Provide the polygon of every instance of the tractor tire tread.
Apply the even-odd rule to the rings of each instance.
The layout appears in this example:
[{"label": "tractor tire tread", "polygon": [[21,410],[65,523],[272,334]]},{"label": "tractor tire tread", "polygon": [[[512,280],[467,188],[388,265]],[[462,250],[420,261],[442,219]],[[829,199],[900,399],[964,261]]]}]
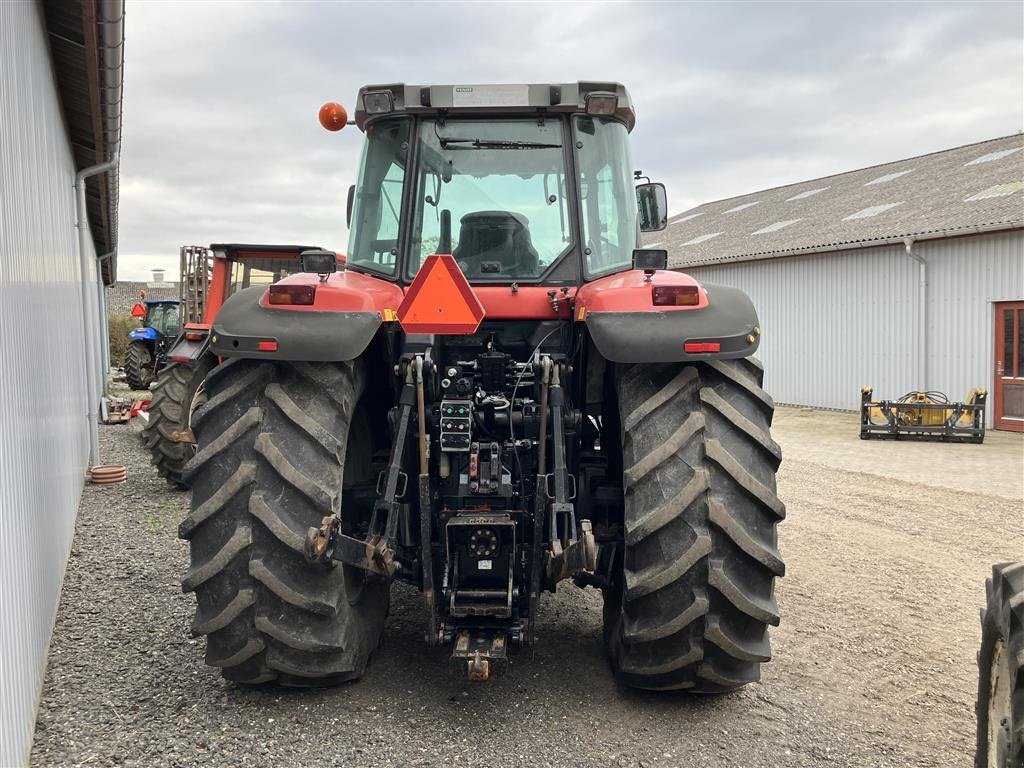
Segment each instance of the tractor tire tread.
[{"label": "tractor tire tread", "polygon": [[175,434],[187,430],[190,426],[190,411],[199,388],[215,361],[207,355],[191,365],[171,362],[162,368],[153,389],[153,397],[148,413],[148,421],[142,432],[142,437],[160,476],[164,477],[170,484],[183,488],[187,487],[183,477],[184,468],[195,452],[194,444],[176,438]]},{"label": "tractor tire tread", "polygon": [[192,509],[179,528],[179,535],[189,541],[192,562],[183,579],[183,590],[195,592],[197,604],[192,630],[207,639],[206,661],[229,680],[249,684],[275,682],[281,685],[324,686],[360,677],[378,641],[387,607],[386,583],[366,580],[358,595],[349,593],[344,568],[308,564],[301,555],[305,532],[328,514],[339,512],[349,419],[363,387],[361,366],[351,364],[297,364],[231,360],[212,370],[206,378],[208,398],[192,419],[200,447],[184,471],[193,489]]},{"label": "tractor tire tread", "polygon": [[[978,695],[976,701],[977,745],[975,761],[976,768],[1021,768],[1024,764],[1024,562],[1008,562],[993,565],[991,578],[986,579],[986,606],[981,611],[981,644],[977,659],[979,668]],[[991,671],[998,644],[1003,646],[1002,656],[1007,666],[1004,672],[1009,687],[1010,713],[1005,727],[1008,753],[1004,755],[1005,765],[993,765],[989,759],[989,708],[991,701]]]},{"label": "tractor tire tread", "polygon": [[786,511],[776,492],[775,476],[782,452],[769,434],[774,403],[761,387],[763,369],[759,362],[749,359],[622,366],[615,371],[622,431],[625,524],[621,582],[605,591],[605,638],[614,673],[624,685],[654,690],[726,691],[759,679],[761,663],[770,659],[767,626],[779,623],[779,610],[774,595],[774,579],[784,574],[784,563],[777,548],[776,527]]},{"label": "tractor tire tread", "polygon": [[152,353],[142,341],[133,341],[128,344],[125,352],[124,369],[126,380],[130,388],[135,391],[146,391],[153,379],[152,371],[146,369],[146,358],[151,365],[153,363]]}]

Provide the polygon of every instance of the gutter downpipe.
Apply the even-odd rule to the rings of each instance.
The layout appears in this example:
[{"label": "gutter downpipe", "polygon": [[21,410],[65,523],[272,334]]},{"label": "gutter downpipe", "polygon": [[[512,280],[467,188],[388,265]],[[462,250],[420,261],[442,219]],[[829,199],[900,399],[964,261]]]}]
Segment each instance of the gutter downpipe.
[{"label": "gutter downpipe", "polygon": [[[99,347],[98,332],[99,319],[90,312],[91,303],[89,274],[90,262],[88,255],[87,242],[89,226],[86,202],[86,180],[93,176],[110,171],[118,166],[120,156],[116,156],[111,160],[85,168],[77,173],[75,182],[77,217],[76,227],[78,231],[81,283],[83,326],[86,331],[87,343],[87,352],[83,355],[86,369],[87,399],[85,416],[88,424],[90,445],[88,468],[96,466],[99,462],[98,423],[99,400],[101,396],[96,361],[96,352]],[[101,271],[101,262],[97,259],[94,266]],[[97,281],[102,285],[102,272]]]},{"label": "gutter downpipe", "polygon": [[124,0],[102,0],[98,22],[100,29],[104,155],[112,159],[81,170],[76,175],[75,185],[80,264],[82,279],[83,326],[86,332],[88,351],[85,356],[87,394],[86,413],[90,439],[89,468],[99,464],[98,419],[101,401],[106,389],[106,372],[109,368],[109,350],[105,338],[101,338],[100,330],[106,318],[104,285],[102,273],[103,261],[116,256],[118,186],[116,176],[107,176],[108,203],[113,213],[111,225],[113,231],[112,242],[113,250],[95,260],[97,291],[96,314],[89,311],[90,288],[88,282],[89,261],[87,243],[90,235],[86,202],[86,180],[95,175],[117,170],[119,166],[122,110],[124,45]]},{"label": "gutter downpipe", "polygon": [[919,360],[918,365],[918,379],[921,391],[928,391],[928,363],[927,324],[928,319],[927,304],[927,260],[914,250],[915,240],[909,237],[904,240],[904,245],[907,255],[919,264],[919,282],[918,315],[919,324],[918,331]]}]

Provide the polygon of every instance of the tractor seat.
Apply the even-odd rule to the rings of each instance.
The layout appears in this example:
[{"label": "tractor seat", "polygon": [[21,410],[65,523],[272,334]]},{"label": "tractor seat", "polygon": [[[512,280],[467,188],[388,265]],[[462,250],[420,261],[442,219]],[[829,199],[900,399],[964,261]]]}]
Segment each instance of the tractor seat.
[{"label": "tractor seat", "polygon": [[[531,242],[528,219],[524,215],[505,211],[484,211],[466,214],[461,218],[458,245],[452,254],[467,277],[529,277],[538,275],[539,257]],[[500,271],[493,271],[496,263]]]}]

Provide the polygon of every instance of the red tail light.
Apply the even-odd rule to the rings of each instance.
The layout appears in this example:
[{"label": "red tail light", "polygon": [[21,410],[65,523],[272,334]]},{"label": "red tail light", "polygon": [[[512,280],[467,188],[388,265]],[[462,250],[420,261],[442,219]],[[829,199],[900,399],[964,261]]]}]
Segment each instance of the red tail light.
[{"label": "red tail light", "polygon": [[314,305],[316,285],[289,285],[272,285],[269,289],[269,305]]},{"label": "red tail light", "polygon": [[655,306],[695,306],[699,304],[699,288],[695,285],[653,285],[652,290],[652,301]]},{"label": "red tail light", "polygon": [[207,333],[206,331],[197,331],[187,330],[184,335],[186,340],[195,342],[202,341],[206,337]]},{"label": "red tail light", "polygon": [[684,352],[692,354],[697,353],[719,353],[722,345],[718,342],[684,342]]},{"label": "red tail light", "polygon": [[278,342],[275,340],[260,340],[257,346],[258,351],[267,352],[276,352],[278,349]]}]

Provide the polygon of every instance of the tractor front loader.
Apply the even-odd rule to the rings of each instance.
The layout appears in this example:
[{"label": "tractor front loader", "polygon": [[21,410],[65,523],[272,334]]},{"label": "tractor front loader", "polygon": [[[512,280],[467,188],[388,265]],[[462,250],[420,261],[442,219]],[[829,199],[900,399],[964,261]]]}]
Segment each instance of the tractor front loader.
[{"label": "tractor front loader", "polygon": [[[392,580],[409,581],[424,594],[426,644],[449,646],[457,672],[479,681],[505,668],[516,649],[538,643],[537,602],[563,580],[603,590],[605,640],[614,675],[626,685],[648,689],[730,690],[755,680],[770,654],[767,626],[780,622],[773,581],[785,572],[775,532],[786,511],[775,490],[781,450],[769,435],[774,403],[762,388],[762,366],[753,358],[761,333],[755,310],[744,293],[667,270],[667,252],[640,248],[640,232],[664,228],[668,211],[662,184],[635,184],[627,141],[636,117],[621,84],[583,83],[485,86],[373,86],[360,89],[354,123],[366,136],[357,184],[349,191],[349,251],[306,250],[296,274],[232,294],[213,319],[208,348],[221,361],[204,380],[205,400],[190,420],[199,449],[184,471],[192,490],[191,512],[179,527],[192,556],[182,587],[197,596],[193,633],[206,636],[206,661],[236,682],[324,685],[360,677],[380,639]],[[321,109],[323,126],[336,131],[349,121],[340,104]]]}]

